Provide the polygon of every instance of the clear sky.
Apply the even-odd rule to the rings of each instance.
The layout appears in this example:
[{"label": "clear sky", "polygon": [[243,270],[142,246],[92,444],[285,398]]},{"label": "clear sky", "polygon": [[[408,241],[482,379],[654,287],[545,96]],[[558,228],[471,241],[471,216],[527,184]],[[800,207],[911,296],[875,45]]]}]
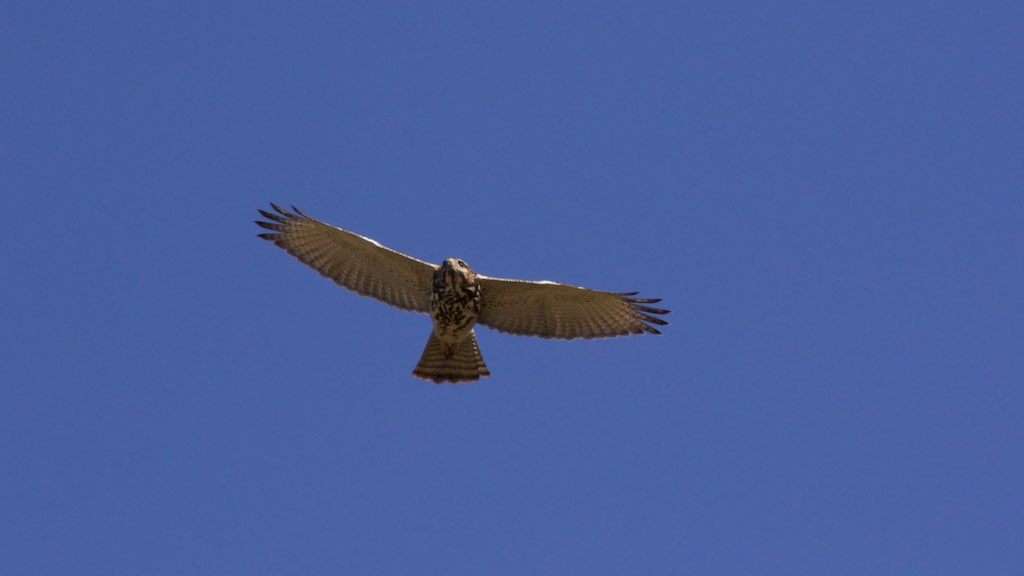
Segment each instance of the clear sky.
[{"label": "clear sky", "polygon": [[[1024,558],[1024,3],[857,2],[298,2],[20,2],[0,10],[0,186],[4,201],[0,327],[0,573],[12,575],[439,574],[1022,574]],[[347,293],[256,236],[256,209],[274,200],[431,262],[457,256],[489,276],[546,279],[661,298],[672,311],[664,335],[563,343],[477,331],[493,377],[469,386],[439,386],[410,376],[429,332],[429,319]]]}]

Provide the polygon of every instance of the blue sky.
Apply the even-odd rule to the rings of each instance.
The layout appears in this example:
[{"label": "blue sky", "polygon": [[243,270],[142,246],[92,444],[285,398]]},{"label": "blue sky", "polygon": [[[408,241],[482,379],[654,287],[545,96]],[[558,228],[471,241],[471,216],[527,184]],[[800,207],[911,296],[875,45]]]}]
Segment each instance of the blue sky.
[{"label": "blue sky", "polygon": [[[0,12],[0,182],[6,207],[0,338],[5,375],[0,400],[0,574],[1010,574],[1024,571],[1024,305],[1024,41],[1021,3],[819,2],[355,3],[23,2]],[[478,330],[492,378],[469,386],[438,386],[410,376],[428,335],[429,320],[344,291],[256,237],[255,210],[273,200],[429,261],[459,256],[487,275],[552,280],[660,297],[672,312],[664,335],[556,343]]]}]

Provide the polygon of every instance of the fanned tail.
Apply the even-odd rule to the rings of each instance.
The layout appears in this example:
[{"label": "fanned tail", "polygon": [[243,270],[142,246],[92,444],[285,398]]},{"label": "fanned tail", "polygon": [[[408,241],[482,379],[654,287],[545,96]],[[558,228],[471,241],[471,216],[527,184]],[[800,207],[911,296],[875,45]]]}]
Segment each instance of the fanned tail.
[{"label": "fanned tail", "polygon": [[446,382],[456,383],[477,381],[480,377],[489,377],[490,373],[480,353],[475,333],[471,330],[467,337],[446,353],[445,347],[436,334],[432,331],[420,360],[413,372],[414,376],[439,383]]}]

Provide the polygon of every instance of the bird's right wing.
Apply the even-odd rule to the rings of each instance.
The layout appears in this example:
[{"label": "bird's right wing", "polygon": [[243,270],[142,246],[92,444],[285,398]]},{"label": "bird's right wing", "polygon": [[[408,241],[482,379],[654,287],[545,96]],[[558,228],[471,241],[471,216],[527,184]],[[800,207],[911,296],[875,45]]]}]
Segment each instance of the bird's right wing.
[{"label": "bird's right wing", "polygon": [[647,306],[661,301],[656,298],[635,298],[636,292],[620,293],[602,291],[547,281],[538,282],[495,278],[478,275],[481,287],[482,306],[477,323],[503,332],[560,339],[595,338],[647,333],[656,334],[660,333],[653,325],[667,325],[666,321],[653,315],[668,314],[669,310]]},{"label": "bird's right wing", "polygon": [[292,207],[293,213],[271,204],[276,213],[259,209],[260,214],[270,221],[256,221],[257,225],[273,232],[259,234],[260,238],[271,241],[304,263],[343,287],[403,309],[429,313],[432,276],[436,266],[392,250],[369,238],[321,222]]}]

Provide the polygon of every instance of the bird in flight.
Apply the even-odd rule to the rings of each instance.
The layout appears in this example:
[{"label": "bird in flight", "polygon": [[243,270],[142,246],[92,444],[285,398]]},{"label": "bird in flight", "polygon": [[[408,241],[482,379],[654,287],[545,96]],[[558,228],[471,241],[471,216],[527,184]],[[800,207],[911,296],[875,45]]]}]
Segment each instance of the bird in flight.
[{"label": "bird in flight", "polygon": [[431,314],[433,328],[418,364],[413,371],[414,376],[439,383],[471,382],[491,375],[479,350],[474,328],[477,323],[505,333],[561,339],[594,338],[646,333],[661,334],[653,325],[667,325],[666,321],[654,315],[668,314],[668,310],[648,306],[661,301],[657,298],[635,298],[637,292],[608,292],[553,282],[495,278],[476,273],[461,259],[449,258],[436,265],[399,253],[369,238],[327,224],[307,215],[295,207],[288,211],[272,203],[273,211],[257,210],[267,221],[254,221],[259,227],[271,231],[257,235],[271,242],[342,287],[402,309]]}]

